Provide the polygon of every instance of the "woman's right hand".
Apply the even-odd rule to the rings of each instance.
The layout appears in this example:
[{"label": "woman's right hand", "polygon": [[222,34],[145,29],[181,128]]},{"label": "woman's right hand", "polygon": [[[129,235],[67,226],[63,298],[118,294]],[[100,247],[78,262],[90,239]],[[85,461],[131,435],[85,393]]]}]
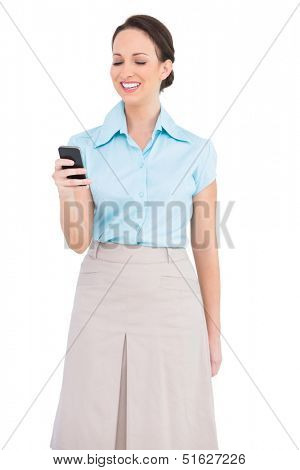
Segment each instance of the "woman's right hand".
[{"label": "woman's right hand", "polygon": [[[70,175],[82,174],[86,173],[86,168],[71,168],[74,164],[73,160],[65,158],[58,158],[55,162],[55,170],[52,176],[57,187],[60,194],[61,193],[72,192],[72,191],[80,189],[80,187],[90,187],[86,185],[88,185],[91,183],[91,179],[86,178],[82,179],[68,178],[66,177]],[[68,168],[64,169],[61,167],[66,165],[70,165],[70,169]]]}]

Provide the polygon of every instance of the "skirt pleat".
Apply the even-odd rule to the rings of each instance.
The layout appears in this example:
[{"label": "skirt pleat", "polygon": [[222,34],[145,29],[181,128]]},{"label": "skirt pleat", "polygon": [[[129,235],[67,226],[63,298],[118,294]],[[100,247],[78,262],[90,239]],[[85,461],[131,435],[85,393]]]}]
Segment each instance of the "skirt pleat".
[{"label": "skirt pleat", "polygon": [[105,243],[93,241],[82,262],[78,278],[69,328],[60,395],[54,422],[50,448],[57,449],[218,449],[207,328],[198,278],[185,248],[158,248]]},{"label": "skirt pleat", "polygon": [[122,360],[120,386],[119,406],[118,409],[118,419],[117,423],[116,440],[115,449],[124,450],[126,449],[126,425],[127,403],[127,348],[126,335],[125,333],[124,342],[123,355]]}]

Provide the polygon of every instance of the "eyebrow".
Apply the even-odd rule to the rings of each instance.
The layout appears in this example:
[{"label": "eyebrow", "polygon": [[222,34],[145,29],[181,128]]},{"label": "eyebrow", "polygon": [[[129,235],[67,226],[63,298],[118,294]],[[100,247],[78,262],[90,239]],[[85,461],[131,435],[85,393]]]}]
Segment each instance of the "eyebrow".
[{"label": "eyebrow", "polygon": [[[147,55],[147,56],[149,55],[141,52],[137,52],[132,54],[133,56],[140,55],[140,54]],[[115,53],[112,55],[116,55],[121,56],[121,54],[119,53]]]}]

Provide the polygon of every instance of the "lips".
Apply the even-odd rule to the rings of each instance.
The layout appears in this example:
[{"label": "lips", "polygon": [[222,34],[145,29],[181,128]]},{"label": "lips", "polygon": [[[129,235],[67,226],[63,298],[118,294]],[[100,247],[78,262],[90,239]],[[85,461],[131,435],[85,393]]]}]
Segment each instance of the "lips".
[{"label": "lips", "polygon": [[123,81],[119,82],[122,84],[123,83],[129,84],[138,83],[140,84],[142,82],[134,81]]},{"label": "lips", "polygon": [[136,83],[138,83],[138,86],[131,88],[126,88],[124,87],[122,82],[120,82],[121,85],[123,90],[126,92],[131,92],[135,91],[140,87],[141,83],[139,82],[133,81],[129,81],[131,82],[123,82],[127,84],[133,83],[131,84]]}]

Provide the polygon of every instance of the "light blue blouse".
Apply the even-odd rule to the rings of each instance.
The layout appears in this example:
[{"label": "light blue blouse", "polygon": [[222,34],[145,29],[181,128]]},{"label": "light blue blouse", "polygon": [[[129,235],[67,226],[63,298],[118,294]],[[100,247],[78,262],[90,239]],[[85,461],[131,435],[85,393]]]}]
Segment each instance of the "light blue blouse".
[{"label": "light blue blouse", "polygon": [[161,104],[160,112],[151,138],[143,151],[128,133],[124,104],[122,99],[108,112],[102,125],[71,136],[67,145],[78,146],[81,150],[84,166],[87,170],[86,177],[92,179],[90,187],[95,205],[94,215],[93,238],[98,241],[159,247],[185,247],[187,243],[186,236],[186,229],[194,210],[192,197],[201,191],[216,178],[216,151],[210,139],[205,139],[194,134],[177,125]]}]

